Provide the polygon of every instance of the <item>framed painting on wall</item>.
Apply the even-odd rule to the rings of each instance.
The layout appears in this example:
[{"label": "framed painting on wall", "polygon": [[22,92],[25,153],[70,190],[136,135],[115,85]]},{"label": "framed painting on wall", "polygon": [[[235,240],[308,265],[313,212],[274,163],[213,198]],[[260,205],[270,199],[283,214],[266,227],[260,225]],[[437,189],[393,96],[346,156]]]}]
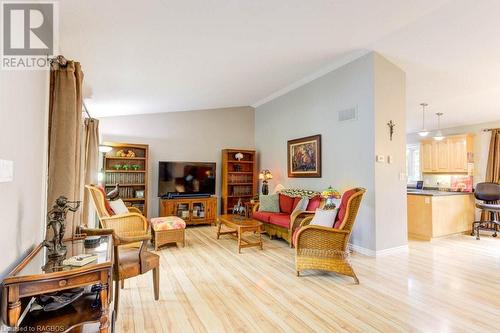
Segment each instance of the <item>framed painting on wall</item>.
[{"label": "framed painting on wall", "polygon": [[287,141],[287,146],[288,150],[287,155],[288,156],[287,161],[288,177],[295,178],[321,178],[321,135],[316,135]]}]

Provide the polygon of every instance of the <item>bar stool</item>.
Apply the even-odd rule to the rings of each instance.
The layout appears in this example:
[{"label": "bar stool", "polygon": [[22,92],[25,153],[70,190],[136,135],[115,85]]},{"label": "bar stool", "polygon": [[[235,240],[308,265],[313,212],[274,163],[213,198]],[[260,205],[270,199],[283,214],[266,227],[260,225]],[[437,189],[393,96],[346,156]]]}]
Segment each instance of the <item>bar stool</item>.
[{"label": "bar stool", "polygon": [[471,235],[476,234],[476,239],[480,240],[479,234],[479,230],[484,230],[493,231],[493,237],[497,237],[497,228],[500,227],[500,222],[497,217],[500,213],[500,185],[492,182],[485,182],[483,183],[478,183],[475,190],[475,198],[481,202],[477,202],[476,207],[489,214],[491,219],[486,221],[477,221],[473,222]]}]

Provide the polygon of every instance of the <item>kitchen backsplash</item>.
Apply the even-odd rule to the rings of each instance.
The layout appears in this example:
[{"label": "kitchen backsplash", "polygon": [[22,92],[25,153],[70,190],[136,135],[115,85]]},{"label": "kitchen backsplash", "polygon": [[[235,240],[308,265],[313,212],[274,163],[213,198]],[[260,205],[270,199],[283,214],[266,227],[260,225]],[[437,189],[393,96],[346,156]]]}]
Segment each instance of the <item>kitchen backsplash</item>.
[{"label": "kitchen backsplash", "polygon": [[454,190],[460,189],[462,191],[472,192],[473,177],[471,176],[458,175],[446,174],[423,174],[424,187],[433,187],[441,189]]}]

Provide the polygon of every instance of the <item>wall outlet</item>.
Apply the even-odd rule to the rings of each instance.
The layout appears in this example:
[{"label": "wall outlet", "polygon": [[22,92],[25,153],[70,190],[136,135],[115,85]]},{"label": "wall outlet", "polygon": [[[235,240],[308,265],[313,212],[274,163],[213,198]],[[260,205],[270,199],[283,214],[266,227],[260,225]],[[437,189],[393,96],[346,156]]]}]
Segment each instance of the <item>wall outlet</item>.
[{"label": "wall outlet", "polygon": [[14,170],[13,161],[0,159],[0,183],[5,182],[12,182],[13,180],[13,176]]},{"label": "wall outlet", "polygon": [[380,163],[384,163],[385,161],[385,156],[383,155],[376,155],[376,162]]}]

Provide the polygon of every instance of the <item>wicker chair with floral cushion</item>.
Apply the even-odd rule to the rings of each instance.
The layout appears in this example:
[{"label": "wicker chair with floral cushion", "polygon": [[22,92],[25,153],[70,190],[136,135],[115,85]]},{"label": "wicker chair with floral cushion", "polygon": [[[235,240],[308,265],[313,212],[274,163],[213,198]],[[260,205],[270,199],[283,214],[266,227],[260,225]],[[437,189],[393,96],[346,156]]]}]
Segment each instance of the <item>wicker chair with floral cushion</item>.
[{"label": "wicker chair with floral cushion", "polygon": [[362,188],[355,188],[347,191],[343,194],[335,222],[333,228],[313,225],[308,225],[314,217],[307,217],[301,222],[301,226],[296,230],[293,236],[293,242],[295,246],[295,263],[297,276],[299,276],[300,271],[312,269],[331,271],[341,274],[353,277],[356,284],[360,283],[349,261],[348,243],[359,207],[363,196],[366,190]]}]

